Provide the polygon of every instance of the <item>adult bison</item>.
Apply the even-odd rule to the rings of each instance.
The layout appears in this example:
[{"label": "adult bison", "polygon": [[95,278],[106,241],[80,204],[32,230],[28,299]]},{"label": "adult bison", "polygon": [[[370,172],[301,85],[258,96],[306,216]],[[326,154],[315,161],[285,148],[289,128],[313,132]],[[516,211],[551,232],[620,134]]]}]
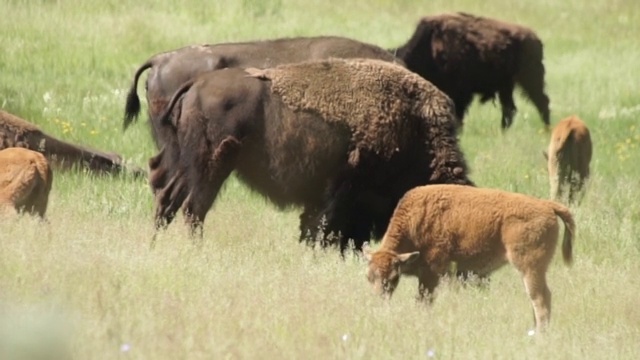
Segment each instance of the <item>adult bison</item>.
[{"label": "adult bison", "polygon": [[34,124],[7,112],[0,110],[0,150],[5,148],[20,147],[40,152],[45,155],[50,162],[60,168],[69,168],[73,166],[81,166],[97,174],[129,172],[136,176],[147,176],[143,170],[135,167],[127,168],[122,164],[122,160],[119,155],[100,151],[86,147],[65,142],[47,134]]},{"label": "adult bison", "polygon": [[262,68],[314,59],[325,59],[330,57],[343,58],[368,58],[399,62],[396,57],[379,47],[342,37],[299,37],[260,41],[189,46],[154,55],[136,70],[127,98],[123,125],[125,130],[138,116],[140,109],[140,101],[136,91],[139,78],[144,71],[150,69],[146,84],[149,119],[153,137],[159,150],[164,144],[166,137],[172,135],[162,133],[163,129],[158,122],[159,117],[164,111],[170,98],[181,85],[205,71],[230,67],[251,67]]},{"label": "adult bison", "polygon": [[520,85],[524,92],[537,108],[545,125],[549,127],[549,99],[544,90],[543,43],[532,30],[522,26],[493,19],[471,15],[466,13],[432,15],[421,19],[412,37],[403,46],[391,50],[406,63],[407,68],[427,79],[448,95],[455,102],[457,116],[462,120],[475,94],[480,94],[482,103],[494,98],[497,93],[502,109],[502,128],[506,129],[511,126],[516,110],[513,93],[516,84]]},{"label": "adult bison", "polygon": [[156,224],[161,227],[170,223],[181,206],[187,223],[198,232],[224,181],[234,169],[242,181],[281,208],[303,206],[300,218],[301,240],[331,239],[330,234],[337,235],[342,250],[352,238],[357,248],[373,234],[379,238],[384,232],[396,203],[407,190],[419,185],[443,183],[473,184],[467,177],[467,167],[456,137],[457,120],[451,100],[426,80],[396,64],[377,60],[351,59],[332,59],[279,66],[271,69],[226,69],[205,73],[179,89],[170,102],[160,124],[175,134],[176,143],[165,145],[158,155],[150,159],[150,183],[155,196]]}]

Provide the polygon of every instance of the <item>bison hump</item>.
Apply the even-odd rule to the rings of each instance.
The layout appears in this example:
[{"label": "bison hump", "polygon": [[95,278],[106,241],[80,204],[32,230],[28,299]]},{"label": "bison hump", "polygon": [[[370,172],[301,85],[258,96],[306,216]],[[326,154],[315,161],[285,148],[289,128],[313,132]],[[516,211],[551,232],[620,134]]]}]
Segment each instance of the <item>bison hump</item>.
[{"label": "bison hump", "polygon": [[[252,76],[267,76],[271,82],[271,90],[274,95],[279,97],[285,105],[294,111],[302,111],[316,113],[326,122],[343,124],[349,127],[352,135],[352,145],[361,150],[373,152],[386,158],[390,157],[405,145],[415,131],[419,122],[427,121],[425,108],[432,108],[434,103],[448,98],[428,81],[398,65],[378,60],[362,59],[330,59],[283,65],[263,71],[251,71]],[[443,109],[448,117],[452,109]]]}]

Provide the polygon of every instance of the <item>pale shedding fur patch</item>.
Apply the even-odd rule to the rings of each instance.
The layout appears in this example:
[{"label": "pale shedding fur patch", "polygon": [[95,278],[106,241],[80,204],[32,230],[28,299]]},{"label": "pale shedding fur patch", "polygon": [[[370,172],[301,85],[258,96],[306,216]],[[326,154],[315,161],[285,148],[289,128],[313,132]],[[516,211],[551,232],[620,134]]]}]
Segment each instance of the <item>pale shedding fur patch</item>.
[{"label": "pale shedding fur patch", "polygon": [[[327,122],[346,124],[351,129],[354,151],[361,150],[372,151],[387,160],[415,137],[414,133],[418,128],[425,132],[439,122],[456,122],[453,103],[447,96],[429,82],[399,65],[378,60],[364,59],[332,59],[283,65],[265,70],[250,69],[246,71],[252,76],[270,80],[272,92],[281,97],[283,103],[295,111],[304,111],[318,114]],[[350,162],[356,162],[359,154],[350,154]]]}]

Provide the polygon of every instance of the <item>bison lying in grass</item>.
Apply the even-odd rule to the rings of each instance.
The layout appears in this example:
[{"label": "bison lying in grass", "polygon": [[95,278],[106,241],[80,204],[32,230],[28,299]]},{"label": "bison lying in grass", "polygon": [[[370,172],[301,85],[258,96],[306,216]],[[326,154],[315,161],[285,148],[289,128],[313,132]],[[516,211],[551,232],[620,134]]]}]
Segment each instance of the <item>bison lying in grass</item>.
[{"label": "bison lying in grass", "polygon": [[48,203],[49,194],[52,186],[53,174],[45,157],[40,153],[22,148],[9,148],[0,151],[0,214],[4,215],[25,212],[44,218]]},{"label": "bison lying in grass", "polygon": [[122,163],[120,155],[100,151],[62,141],[45,133],[35,125],[10,113],[0,110],[0,149],[15,147],[21,147],[40,152],[45,155],[52,164],[59,168],[69,168],[73,166],[83,167],[95,173],[101,174],[108,173],[118,173],[129,170],[134,176],[146,176],[145,172],[141,169],[133,167],[128,170]]},{"label": "bison lying in grass", "polygon": [[319,233],[324,240],[331,233],[338,235],[343,249],[351,238],[358,249],[374,233],[377,238],[383,234],[397,202],[407,190],[419,185],[444,183],[473,184],[467,177],[467,167],[456,137],[457,122],[451,100],[426,80],[398,65],[376,60],[330,60],[286,65],[266,70],[224,69],[206,73],[184,86],[174,95],[162,120],[163,125],[175,132],[176,143],[165,145],[158,155],[150,160],[150,182],[156,198],[156,220],[158,228],[168,224],[182,205],[187,224],[198,231],[226,178],[235,170],[240,179],[279,207],[302,206],[301,239],[314,240]]},{"label": "bison lying in grass", "polygon": [[513,94],[515,85],[519,84],[524,92],[537,108],[545,125],[549,127],[549,99],[544,90],[543,44],[533,31],[525,27],[488,18],[480,17],[464,13],[456,13],[425,17],[419,23],[413,35],[405,45],[393,50],[406,64],[407,68],[426,78],[453,99],[458,117],[462,119],[473,99],[474,94],[479,94],[483,102],[493,98],[497,92],[502,108],[502,128],[505,129],[511,126],[516,110]]},{"label": "bison lying in grass", "polygon": [[124,130],[128,127],[137,116],[140,110],[140,102],[136,91],[139,78],[145,70],[151,69],[146,83],[150,122],[153,137],[159,149],[166,143],[165,137],[172,137],[171,133],[165,134],[161,132],[163,128],[159,123],[159,118],[165,110],[170,98],[182,84],[195,78],[198,74],[212,70],[233,67],[243,68],[250,67],[263,68],[308,60],[333,58],[370,58],[394,62],[399,60],[383,49],[376,46],[341,37],[311,37],[307,38],[289,38],[261,41],[190,46],[154,55],[137,70],[127,98],[125,111]]},{"label": "bison lying in grass", "polygon": [[373,253],[366,245],[363,250],[368,261],[368,278],[377,292],[390,297],[397,285],[401,274],[417,276],[419,281],[419,296],[431,295],[438,284],[439,278],[447,272],[451,262],[456,262],[458,271],[472,271],[484,277],[509,261],[522,275],[526,291],[532,302],[537,330],[541,330],[550,321],[551,295],[546,283],[546,272],[554,254],[558,239],[559,226],[556,216],[560,217],[565,225],[562,253],[566,265],[572,262],[572,239],[575,229],[574,221],[568,209],[561,204],[524,195],[497,190],[451,185],[433,185],[419,187],[411,190],[399,201],[379,249]]},{"label": "bison lying in grass", "polygon": [[574,115],[560,121],[553,129],[550,142],[548,149],[544,154],[548,162],[548,168],[551,193],[551,198],[559,201],[563,200],[563,192],[568,186],[568,202],[573,204],[576,196],[580,194],[580,199],[584,195],[583,188],[590,175],[590,163],[592,156],[592,144],[589,130],[583,121]]}]

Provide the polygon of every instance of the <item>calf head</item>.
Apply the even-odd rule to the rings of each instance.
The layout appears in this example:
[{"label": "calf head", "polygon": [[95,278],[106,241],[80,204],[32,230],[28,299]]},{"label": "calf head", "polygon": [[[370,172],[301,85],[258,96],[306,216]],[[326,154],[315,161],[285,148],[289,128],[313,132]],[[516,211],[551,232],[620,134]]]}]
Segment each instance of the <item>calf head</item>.
[{"label": "calf head", "polygon": [[366,242],[363,246],[363,253],[368,262],[367,279],[372,284],[375,293],[386,298],[390,298],[398,284],[402,272],[410,265],[417,260],[420,254],[418,251],[400,254],[392,251],[382,249],[374,252],[370,248]]}]

